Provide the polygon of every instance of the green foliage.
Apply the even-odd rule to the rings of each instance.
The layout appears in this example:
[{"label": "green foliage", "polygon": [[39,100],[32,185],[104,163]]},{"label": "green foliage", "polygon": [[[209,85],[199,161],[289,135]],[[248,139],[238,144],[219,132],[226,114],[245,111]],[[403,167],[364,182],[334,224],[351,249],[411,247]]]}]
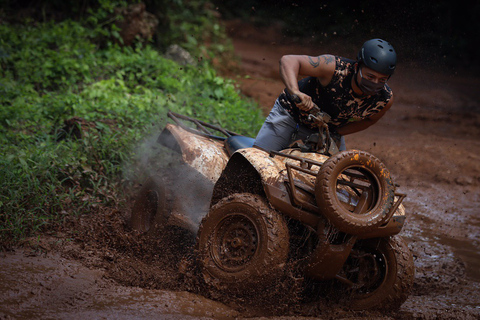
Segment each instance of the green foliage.
[{"label": "green foliage", "polygon": [[215,17],[216,12],[210,8],[211,4],[206,0],[188,1],[176,0],[172,5],[166,6],[169,19],[169,30],[164,41],[167,43],[181,43],[186,50],[195,54],[198,56],[212,59],[223,55],[227,55],[233,48],[231,42],[227,39],[225,31]]},{"label": "green foliage", "polygon": [[[101,206],[122,206],[122,188],[130,177],[123,174],[124,168],[138,161],[137,146],[147,136],[158,133],[164,125],[167,110],[194,116],[247,135],[254,135],[261,124],[262,117],[257,105],[242,98],[233,82],[222,78],[206,63],[184,67],[162,57],[151,44],[124,49],[111,42],[102,46],[97,45],[98,37],[102,35],[98,25],[92,29],[85,26],[97,21],[93,18],[84,24],[68,20],[58,23],[26,23],[22,25],[0,24],[0,155],[0,241],[14,241],[30,235],[36,231],[62,223],[67,215],[88,213]],[[64,127],[64,121],[73,118],[74,125]],[[80,136],[73,134],[76,129]]]}]

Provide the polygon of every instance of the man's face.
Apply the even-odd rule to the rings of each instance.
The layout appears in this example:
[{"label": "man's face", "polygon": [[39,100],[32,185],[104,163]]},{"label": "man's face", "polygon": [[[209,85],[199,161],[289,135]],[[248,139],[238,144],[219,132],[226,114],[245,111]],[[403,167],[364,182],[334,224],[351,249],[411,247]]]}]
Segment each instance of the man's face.
[{"label": "man's face", "polygon": [[[385,84],[388,80],[389,76],[378,72],[369,68],[365,66],[361,66],[359,71],[358,73],[360,77],[374,83],[381,83]],[[357,79],[360,80],[362,79]]]},{"label": "man's face", "polygon": [[355,81],[356,84],[363,93],[367,95],[373,95],[378,93],[382,90],[386,83],[389,77],[388,75],[380,73],[376,71],[365,66],[358,67],[357,64],[358,71],[355,76],[356,76]]}]

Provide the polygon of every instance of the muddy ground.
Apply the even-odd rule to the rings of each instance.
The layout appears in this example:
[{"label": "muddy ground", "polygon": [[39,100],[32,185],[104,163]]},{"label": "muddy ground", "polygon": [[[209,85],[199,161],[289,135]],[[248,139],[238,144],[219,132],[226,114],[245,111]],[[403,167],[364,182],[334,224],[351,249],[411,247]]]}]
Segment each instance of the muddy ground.
[{"label": "muddy ground", "polygon": [[[369,151],[382,159],[390,170],[400,191],[408,194],[405,204],[409,216],[402,234],[413,252],[416,272],[413,292],[397,313],[350,312],[324,302],[302,305],[286,300],[254,305],[235,301],[221,302],[222,298],[203,291],[189,271],[179,273],[178,266],[184,266],[179,256],[191,254],[187,246],[192,242],[177,231],[165,231],[152,238],[135,238],[123,222],[129,213],[108,209],[71,221],[63,229],[49,235],[27,240],[24,246],[0,255],[0,319],[58,318],[181,319],[256,317],[266,319],[360,318],[369,319],[479,319],[480,315],[480,130],[479,78],[456,71],[421,67],[418,63],[399,64],[398,70],[390,82],[395,94],[395,105],[381,121],[367,130],[347,137],[347,147]],[[278,61],[282,54],[292,53],[315,55],[329,53],[351,56],[354,51],[351,45],[332,43],[324,47],[299,45],[280,36],[273,29],[261,30],[231,22],[228,28],[234,39],[235,50],[241,58],[240,76],[232,76],[238,80],[244,93],[259,102],[266,115],[283,86],[278,77]],[[255,301],[258,293],[252,292]]]}]

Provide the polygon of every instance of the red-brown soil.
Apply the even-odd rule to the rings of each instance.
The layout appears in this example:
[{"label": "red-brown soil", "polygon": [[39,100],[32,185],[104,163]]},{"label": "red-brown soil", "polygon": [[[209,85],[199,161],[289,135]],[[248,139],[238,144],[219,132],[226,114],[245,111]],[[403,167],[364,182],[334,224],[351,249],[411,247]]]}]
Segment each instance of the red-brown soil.
[{"label": "red-brown soil", "polygon": [[[416,272],[413,292],[398,312],[391,314],[364,312],[351,313],[335,306],[318,303],[301,306],[287,303],[274,308],[267,306],[245,307],[235,303],[221,304],[218,298],[200,290],[186,267],[179,273],[177,268],[184,265],[179,256],[190,253],[186,246],[193,241],[176,232],[163,232],[156,238],[134,238],[123,222],[126,214],[112,210],[74,221],[75,230],[48,237],[29,240],[29,245],[12,252],[0,253],[0,319],[63,318],[180,319],[253,317],[291,319],[335,318],[354,319],[479,319],[480,314],[480,128],[479,79],[459,72],[422,68],[413,63],[401,63],[390,82],[395,94],[394,107],[376,125],[362,132],[347,137],[347,147],[369,151],[379,157],[389,168],[400,191],[409,195],[404,203],[408,213],[406,225],[402,233],[414,255]],[[289,42],[272,29],[262,30],[230,21],[227,28],[233,37],[235,49],[241,60],[241,74],[235,77],[244,93],[259,102],[266,115],[283,86],[278,76],[278,60],[284,54],[317,54],[328,53],[350,56],[355,55],[354,46],[334,42],[323,47],[306,46]]]}]

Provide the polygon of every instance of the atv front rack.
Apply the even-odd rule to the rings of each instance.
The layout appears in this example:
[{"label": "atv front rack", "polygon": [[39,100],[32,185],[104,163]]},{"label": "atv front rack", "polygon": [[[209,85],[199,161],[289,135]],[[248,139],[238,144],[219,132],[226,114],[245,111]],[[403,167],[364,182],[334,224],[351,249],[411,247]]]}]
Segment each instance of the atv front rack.
[{"label": "atv front rack", "polygon": [[[192,133],[206,137],[222,141],[226,140],[229,136],[238,136],[239,134],[229,130],[224,129],[220,127],[183,115],[175,113],[170,111],[166,114],[170,118],[179,126],[183,129]],[[196,128],[186,125],[185,121],[194,124]],[[223,134],[225,137],[220,136],[216,135],[219,133]],[[210,130],[214,130],[213,134]]]},{"label": "atv front rack", "polygon": [[295,182],[293,176],[292,170],[296,170],[316,177],[318,172],[311,169],[315,165],[321,167],[322,163],[306,158],[296,156],[276,151],[270,151],[270,157],[279,156],[286,157],[300,162],[300,165],[296,165],[289,163],[285,163],[287,171],[287,179],[285,179],[285,183],[290,190],[291,199],[293,204],[312,212],[320,212],[318,207],[308,202],[301,200],[297,195],[297,187],[307,192],[312,194],[314,197],[314,189],[307,185],[299,182],[300,181]]},{"label": "atv front rack", "polygon": [[[295,181],[293,177],[293,170],[295,170],[317,177],[319,171],[312,170],[312,166],[318,166],[319,168],[324,164],[317,161],[276,151],[270,151],[270,157],[280,156],[292,159],[300,162],[299,165],[288,163],[284,163],[287,171],[287,178],[285,179],[285,183],[290,191],[291,200],[293,204],[301,208],[314,213],[320,213],[321,211],[318,206],[303,200],[297,195],[297,189],[301,189],[309,193],[315,198],[315,190],[310,186],[299,181]],[[395,192],[394,196],[398,198],[394,203],[391,208],[388,215],[390,217],[394,214],[407,195]],[[359,193],[357,189],[364,189],[365,187],[352,181],[342,180],[338,180],[337,183],[351,187],[358,195]],[[357,174],[350,172],[344,171],[342,174],[351,178],[362,178]],[[361,211],[362,208],[358,208],[354,211]]]}]

